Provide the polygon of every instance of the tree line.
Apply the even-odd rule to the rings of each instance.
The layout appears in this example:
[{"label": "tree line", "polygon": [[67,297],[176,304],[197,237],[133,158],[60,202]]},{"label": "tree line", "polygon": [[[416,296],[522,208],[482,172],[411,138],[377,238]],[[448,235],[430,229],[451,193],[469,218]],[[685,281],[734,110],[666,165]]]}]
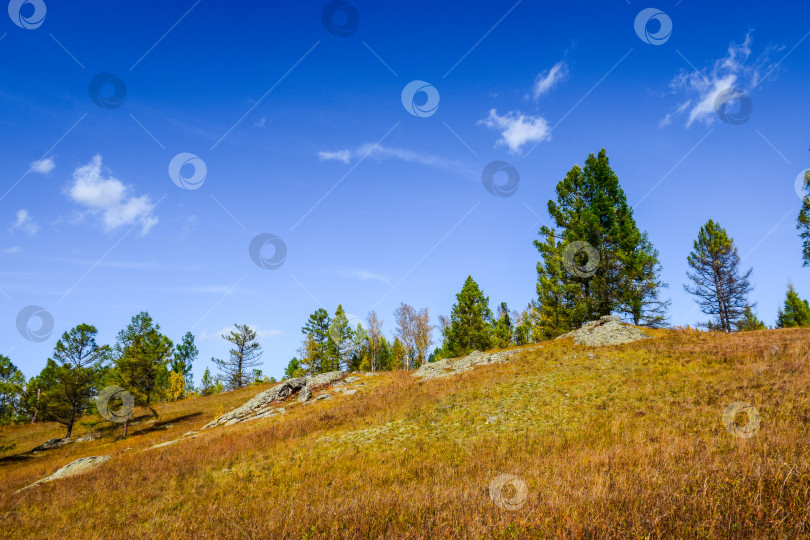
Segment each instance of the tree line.
[{"label": "tree line", "polygon": [[[39,374],[27,380],[7,356],[0,355],[0,423],[54,421],[65,426],[67,439],[82,415],[97,412],[94,399],[104,387],[118,386],[131,394],[135,405],[148,409],[157,417],[154,405],[159,402],[172,401],[195,395],[209,395],[255,383],[274,381],[255,368],[262,353],[255,331],[246,325],[235,325],[235,330],[221,336],[232,345],[227,360],[211,359],[221,372],[213,378],[207,367],[198,388],[193,385],[192,367],[199,354],[193,334],[188,331],[176,345],[165,335],[146,311],[133,316],[128,325],[119,332],[114,345],[99,345],[96,340],[98,332],[94,325],[81,324],[62,334],[45,366]],[[128,419],[122,423],[122,435],[126,435]]]},{"label": "tree line", "polygon": [[[546,205],[555,226],[543,226],[534,245],[538,252],[536,296],[522,311],[512,311],[502,301],[493,313],[489,299],[471,276],[467,277],[448,316],[438,315],[438,324],[432,324],[427,310],[401,303],[393,312],[393,334],[388,338],[383,331],[384,320],[373,310],[354,327],[340,304],[331,317],[325,308],[316,309],[301,327],[302,345],[284,370],[284,379],[334,371],[381,371],[414,368],[443,358],[464,356],[472,351],[523,345],[553,338],[604,315],[616,314],[636,326],[667,327],[670,301],[662,296],[668,285],[662,281],[659,254],[633,217],[633,212],[604,151],[589,155],[582,168],[576,164],[556,186],[556,198]],[[190,331],[175,345],[145,311],[133,317],[112,346],[96,344],[97,329],[84,323],[63,334],[41,373],[27,381],[9,358],[0,355],[0,422],[53,420],[65,425],[68,438],[80,414],[94,411],[93,397],[106,385],[119,385],[133,395],[136,405],[152,410],[156,402],[220,392],[274,379],[263,376],[259,367],[262,354],[256,331],[240,323],[222,337],[230,344],[228,359],[211,359],[220,372],[214,377],[207,367],[199,387],[194,387],[190,370],[199,353]],[[710,318],[698,325],[708,330],[726,332],[759,330],[767,327],[754,313],[755,303],[750,302],[752,268],[744,269],[734,240],[722,226],[710,218],[699,230],[687,259],[689,269],[684,290],[695,297],[698,308]],[[784,303],[777,313],[776,328],[810,327],[810,305],[789,282]],[[810,266],[810,171],[804,176],[802,205],[796,223],[802,243],[803,266]],[[434,328],[438,327],[442,343],[434,343]]]}]

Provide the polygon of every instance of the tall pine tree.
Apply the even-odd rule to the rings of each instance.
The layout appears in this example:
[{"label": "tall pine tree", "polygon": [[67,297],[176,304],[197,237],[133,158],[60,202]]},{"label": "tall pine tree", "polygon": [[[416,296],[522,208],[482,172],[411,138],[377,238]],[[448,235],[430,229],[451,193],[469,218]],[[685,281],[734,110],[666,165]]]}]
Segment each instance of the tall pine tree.
[{"label": "tall pine tree", "polygon": [[[557,200],[548,202],[548,210],[556,228],[543,226],[540,231],[541,238],[534,242],[543,259],[538,265],[538,304],[544,337],[553,337],[581,325],[585,321],[616,312],[638,325],[659,326],[663,324],[668,303],[660,298],[660,288],[667,286],[659,280],[660,266],[657,253],[645,234],[638,229],[617,176],[610,166],[606,152],[603,148],[597,156],[589,155],[582,169],[576,164],[556,187]],[[587,260],[588,272],[573,271],[563,258],[567,248],[573,248],[575,242],[583,242],[593,248],[598,261]],[[577,254],[574,260],[578,265],[585,263],[584,254]]]},{"label": "tall pine tree", "polygon": [[727,333],[737,329],[743,319],[745,308],[754,304],[748,304],[748,295],[753,289],[750,283],[751,268],[742,273],[739,267],[740,261],[737,248],[727,231],[713,220],[709,220],[706,224],[702,226],[693,245],[694,249],[686,260],[693,271],[686,274],[695,285],[684,285],[684,289],[697,297],[696,301],[704,313],[713,317],[707,326],[711,329],[717,329]]},{"label": "tall pine tree", "polygon": [[108,352],[108,347],[97,345],[95,338],[97,331],[95,327],[85,324],[80,324],[62,335],[56,344],[52,358],[48,362],[40,377],[45,383],[46,391],[42,394],[40,404],[40,418],[58,422],[66,428],[66,438],[70,438],[74,424],[90,404],[91,398],[98,389],[99,376],[102,370],[104,360]]},{"label": "tall pine tree", "polygon": [[225,384],[230,390],[250,385],[252,377],[252,368],[261,365],[260,359],[263,353],[257,339],[257,332],[245,324],[235,324],[235,329],[221,337],[232,344],[227,360],[214,359],[214,362],[223,373],[225,377]]}]

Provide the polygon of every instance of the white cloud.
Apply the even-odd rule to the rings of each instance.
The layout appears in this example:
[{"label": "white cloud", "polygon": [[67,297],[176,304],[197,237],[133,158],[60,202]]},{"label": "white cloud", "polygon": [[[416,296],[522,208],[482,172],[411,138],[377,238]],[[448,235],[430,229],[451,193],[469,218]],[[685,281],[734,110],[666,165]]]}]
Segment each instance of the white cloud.
[{"label": "white cloud", "polygon": [[13,254],[20,253],[23,249],[19,246],[12,246],[12,247],[4,249],[4,252],[8,254]]},{"label": "white cloud", "polygon": [[518,111],[511,111],[502,116],[498,115],[496,109],[491,109],[487,118],[480,121],[478,123],[501,132],[501,137],[496,143],[508,146],[511,153],[519,153],[522,146],[530,142],[539,142],[551,139],[549,123],[540,115],[536,116],[525,115]]},{"label": "white cloud", "polygon": [[561,82],[567,78],[569,74],[569,70],[567,65],[563,59],[551,68],[540,73],[536,79],[533,88],[533,97],[536,101],[544,94],[548,92]]},{"label": "white cloud", "polygon": [[102,168],[102,159],[100,155],[95,155],[89,164],[77,168],[73,175],[74,181],[69,190],[69,196],[76,202],[86,207],[90,213],[101,215],[104,229],[109,232],[121,226],[139,223],[142,228],[142,234],[146,234],[159,220],[152,213],[153,205],[148,195],[138,197],[130,196],[131,188],[125,185],[119,180],[111,175],[105,177]]},{"label": "white cloud", "polygon": [[258,120],[254,122],[254,126],[259,127],[265,127],[267,121],[266,117],[263,117]]},{"label": "white cloud", "polygon": [[36,161],[31,164],[31,171],[42,174],[46,174],[52,171],[56,167],[54,160],[51,158],[48,158]]},{"label": "white cloud", "polygon": [[725,56],[714,61],[711,67],[700,71],[684,70],[670,82],[671,92],[686,94],[686,99],[680,103],[675,111],[667,114],[659,125],[668,125],[675,116],[686,115],[686,128],[701,120],[708,125],[716,121],[715,100],[719,94],[730,88],[735,88],[744,92],[750,92],[774,66],[769,57],[769,53],[782,48],[770,47],[749,63],[751,54],[752,32],[748,31],[742,44],[731,43]]},{"label": "white cloud", "polygon": [[34,235],[40,229],[36,222],[25,209],[19,209],[16,214],[16,221],[12,224],[12,228],[27,233],[25,234]]},{"label": "white cloud", "polygon": [[[230,326],[209,334],[203,331],[198,338],[200,341],[223,340],[222,336],[236,330],[235,326]],[[283,333],[279,330],[270,329],[264,330],[259,329],[256,325],[248,324],[249,327],[256,332],[258,338],[270,338],[278,336]]]}]

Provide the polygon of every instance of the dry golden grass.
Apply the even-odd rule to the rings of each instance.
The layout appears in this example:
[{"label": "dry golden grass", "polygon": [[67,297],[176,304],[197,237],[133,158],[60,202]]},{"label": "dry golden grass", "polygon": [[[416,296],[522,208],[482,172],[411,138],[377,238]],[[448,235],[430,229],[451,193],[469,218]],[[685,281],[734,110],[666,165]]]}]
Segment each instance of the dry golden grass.
[{"label": "dry golden grass", "polygon": [[[8,538],[266,538],[795,538],[810,537],[810,330],[785,330],[726,335],[662,330],[651,340],[615,347],[588,349],[564,340],[524,349],[518,360],[452,378],[419,383],[403,372],[366,379],[362,392],[306,406],[288,405],[284,416],[205,431],[203,436],[158,449],[139,451],[197,428],[257,393],[257,388],[163,405],[156,423],[136,425],[127,440],[114,442],[112,433],[97,441],[69,445],[23,461],[8,459],[62,432],[47,424],[0,428],[0,444],[18,444],[0,463],[0,530]],[[725,406],[739,400],[757,407],[762,419],[759,431],[750,440],[731,436],[720,420]],[[81,456],[113,455],[108,464],[85,475],[44,485],[17,495],[13,492]],[[515,511],[501,509],[490,500],[489,482],[504,472],[524,480],[529,495]],[[158,423],[172,424],[168,430],[153,429]]]}]

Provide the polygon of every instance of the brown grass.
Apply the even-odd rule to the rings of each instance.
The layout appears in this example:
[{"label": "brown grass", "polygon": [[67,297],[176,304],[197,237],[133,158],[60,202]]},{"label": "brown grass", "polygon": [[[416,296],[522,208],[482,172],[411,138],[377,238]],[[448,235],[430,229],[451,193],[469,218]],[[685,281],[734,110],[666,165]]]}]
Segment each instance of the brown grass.
[{"label": "brown grass", "polygon": [[[70,445],[23,460],[7,459],[62,433],[58,427],[46,424],[0,428],[0,445],[17,444],[0,462],[0,530],[9,538],[51,537],[70,538],[268,538],[810,538],[810,365],[810,330],[785,330],[723,335],[685,331],[655,331],[656,339],[615,347],[588,349],[565,340],[525,349],[519,360],[448,379],[417,384],[408,373],[391,373],[367,380],[362,392],[306,406],[287,405],[287,415],[206,431],[203,436],[163,448],[138,452],[200,426],[258,393],[256,388],[162,405],[158,422],[136,425],[127,440],[114,442],[112,432],[97,441]],[[720,420],[723,409],[733,401],[747,401],[759,410],[762,420],[758,433],[748,440],[731,436]],[[86,455],[112,455],[114,460],[93,472],[14,495],[16,490]],[[489,483],[502,472],[519,476],[529,489],[524,505],[513,511],[501,509],[490,500]],[[172,424],[168,430],[153,429],[157,423]]]}]

